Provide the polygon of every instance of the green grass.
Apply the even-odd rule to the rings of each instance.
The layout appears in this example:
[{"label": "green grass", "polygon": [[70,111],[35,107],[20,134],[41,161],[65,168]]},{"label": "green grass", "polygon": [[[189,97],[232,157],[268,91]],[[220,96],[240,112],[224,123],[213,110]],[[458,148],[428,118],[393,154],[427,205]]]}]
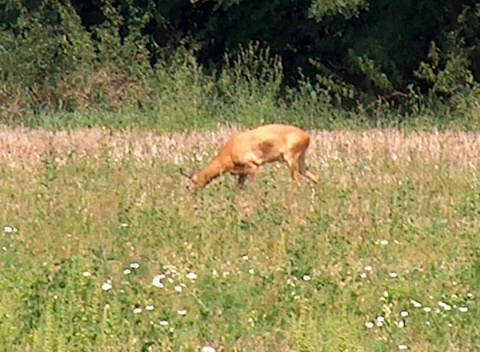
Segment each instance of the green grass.
[{"label": "green grass", "polygon": [[[367,129],[377,125],[365,116],[351,116],[348,112],[340,110],[322,111],[313,111],[309,113],[302,110],[290,109],[281,109],[268,103],[264,105],[260,102],[254,102],[246,109],[240,104],[232,106],[209,107],[202,111],[185,111],[167,108],[163,109],[151,109],[143,111],[136,109],[130,109],[114,112],[110,111],[74,112],[58,112],[46,111],[36,114],[28,114],[20,119],[5,121],[7,125],[14,127],[43,128],[54,130],[85,128],[103,126],[113,130],[123,130],[129,128],[156,131],[161,133],[170,132],[202,130],[210,130],[226,124],[248,127],[269,123],[290,123],[309,128],[316,128],[339,129],[345,128],[354,129]],[[399,125],[392,121],[391,125]]]},{"label": "green grass", "polygon": [[247,109],[243,106],[223,106],[215,108],[209,108],[196,114],[190,114],[184,111],[167,112],[160,109],[139,110],[135,109],[129,109],[118,111],[62,112],[46,111],[35,113],[28,113],[20,119],[2,119],[3,124],[13,127],[42,128],[52,130],[57,130],[99,127],[105,127],[117,131],[131,128],[162,133],[178,132],[179,131],[210,130],[226,124],[240,126],[247,128],[269,123],[281,123],[294,124],[307,129],[350,130],[360,131],[375,128],[398,128],[411,131],[444,131],[448,130],[467,131],[478,131],[480,126],[475,119],[459,114],[446,116],[439,118],[437,113],[430,111],[413,116],[406,116],[400,113],[389,112],[376,118],[363,113],[356,113],[341,109],[314,107],[307,108],[301,107],[282,109],[272,105],[263,106],[258,102]]},{"label": "green grass", "polygon": [[[295,189],[285,166],[264,168],[258,181],[239,193],[232,177],[224,176],[196,195],[190,194],[171,157],[139,158],[132,152],[119,157],[107,146],[95,153],[67,153],[53,145],[40,161],[23,168],[5,164],[0,169],[1,272],[0,277],[0,350],[9,351],[199,351],[204,346],[212,346],[218,351],[396,351],[403,344],[413,351],[478,351],[480,344],[478,294],[480,290],[479,219],[480,190],[478,182],[480,166],[475,148],[462,151],[454,141],[437,141],[435,136],[386,137],[386,143],[378,144],[379,135],[333,134],[315,142],[307,161],[323,178],[318,186],[305,181],[300,189]],[[179,147],[173,152],[190,160],[192,149]],[[164,288],[152,286],[152,280],[162,273]],[[113,286],[108,291],[101,288],[107,281]],[[196,273],[196,279],[188,279],[187,273]],[[421,308],[415,307],[411,300],[421,303]],[[380,315],[384,325],[376,326]]]},{"label": "green grass", "polygon": [[179,110],[175,104],[159,102],[159,106],[146,109],[128,108],[117,111],[99,110],[66,112],[49,110],[26,113],[22,118],[5,119],[0,117],[0,121],[5,125],[13,127],[42,128],[52,130],[104,127],[117,131],[131,128],[162,133],[210,130],[226,124],[248,128],[267,123],[284,123],[297,125],[307,129],[350,130],[364,131],[374,128],[392,128],[410,131],[446,131],[450,130],[476,132],[480,130],[476,109],[468,113],[456,112],[438,112],[428,108],[419,113],[410,115],[390,110],[382,111],[377,115],[369,113],[356,112],[315,103],[295,104],[286,108],[279,107],[273,99],[264,101],[256,99],[252,101],[244,97],[232,105],[219,102],[212,104],[208,98],[202,97],[204,101],[202,107],[186,107]]}]

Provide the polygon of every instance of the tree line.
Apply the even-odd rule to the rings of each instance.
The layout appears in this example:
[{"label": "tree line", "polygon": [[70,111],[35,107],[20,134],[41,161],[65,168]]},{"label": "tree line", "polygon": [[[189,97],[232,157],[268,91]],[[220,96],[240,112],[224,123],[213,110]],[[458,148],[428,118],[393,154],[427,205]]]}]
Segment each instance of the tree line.
[{"label": "tree line", "polygon": [[[116,77],[117,81],[109,81],[108,85],[122,84],[125,79],[140,76],[153,67],[169,68],[180,50],[187,51],[205,73],[214,75],[225,67],[234,65],[233,58],[254,42],[258,50],[267,50],[270,56],[278,59],[282,69],[282,87],[294,87],[307,80],[332,97],[334,103],[344,107],[365,107],[380,100],[391,106],[407,106],[414,98],[451,104],[459,104],[477,92],[477,84],[480,80],[480,2],[471,0],[397,0],[94,0],[0,0],[0,92],[0,103],[10,104],[13,98],[28,96],[38,104],[56,100],[58,106],[58,92],[67,91],[80,80],[84,86],[97,84],[103,68],[108,67],[108,75]],[[81,74],[89,71],[97,72],[88,83]],[[73,72],[78,72],[78,78],[64,78]]]}]

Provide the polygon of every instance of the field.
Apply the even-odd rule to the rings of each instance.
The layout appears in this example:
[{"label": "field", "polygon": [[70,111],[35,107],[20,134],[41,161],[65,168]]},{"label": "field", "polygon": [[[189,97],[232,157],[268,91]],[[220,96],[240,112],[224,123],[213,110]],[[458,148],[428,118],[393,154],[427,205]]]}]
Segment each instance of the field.
[{"label": "field", "polygon": [[193,169],[204,165],[233,132],[227,126],[211,131],[157,135],[139,130],[112,131],[100,128],[53,132],[6,127],[0,128],[0,250],[0,317],[0,351],[399,351],[480,351],[480,311],[478,297],[480,290],[480,135],[457,132],[407,133],[396,130],[344,131],[311,131],[312,141],[306,163],[322,177],[317,186],[304,179],[301,188],[295,189],[285,165],[268,165],[261,170],[259,179],[241,191],[236,189],[236,180],[227,174],[196,194],[187,191],[187,179],[180,177],[179,168]]}]

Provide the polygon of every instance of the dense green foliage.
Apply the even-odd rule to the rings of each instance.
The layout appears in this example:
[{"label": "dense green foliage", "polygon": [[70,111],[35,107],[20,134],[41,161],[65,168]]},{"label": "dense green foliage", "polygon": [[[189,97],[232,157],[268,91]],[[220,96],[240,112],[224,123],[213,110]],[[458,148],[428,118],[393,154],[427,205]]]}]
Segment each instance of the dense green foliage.
[{"label": "dense green foliage", "polygon": [[[480,65],[480,5],[470,0],[389,1],[385,0],[368,1],[360,0],[336,1],[324,0],[278,1],[216,0],[195,1],[107,0],[91,1],[69,0],[1,0],[0,5],[0,117],[9,120],[33,116],[45,111],[117,111],[154,112],[161,121],[176,119],[168,110],[185,109],[185,100],[192,104],[180,119],[196,120],[208,105],[208,116],[240,112],[252,101],[260,105],[268,101],[267,105],[287,109],[298,103],[306,108],[305,114],[317,109],[340,108],[369,116],[384,117],[390,114],[421,115],[427,110],[436,112],[442,121],[456,116],[474,126],[478,125]],[[261,115],[257,120],[270,119]]]}]

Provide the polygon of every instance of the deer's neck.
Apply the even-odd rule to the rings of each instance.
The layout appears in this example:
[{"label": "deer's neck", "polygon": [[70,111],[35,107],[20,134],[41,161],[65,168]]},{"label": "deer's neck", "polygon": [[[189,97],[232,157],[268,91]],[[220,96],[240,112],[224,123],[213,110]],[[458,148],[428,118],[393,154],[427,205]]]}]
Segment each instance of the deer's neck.
[{"label": "deer's neck", "polygon": [[199,187],[203,187],[209,183],[223,172],[227,172],[227,168],[221,160],[217,157],[212,160],[202,169],[197,173],[197,184]]}]

